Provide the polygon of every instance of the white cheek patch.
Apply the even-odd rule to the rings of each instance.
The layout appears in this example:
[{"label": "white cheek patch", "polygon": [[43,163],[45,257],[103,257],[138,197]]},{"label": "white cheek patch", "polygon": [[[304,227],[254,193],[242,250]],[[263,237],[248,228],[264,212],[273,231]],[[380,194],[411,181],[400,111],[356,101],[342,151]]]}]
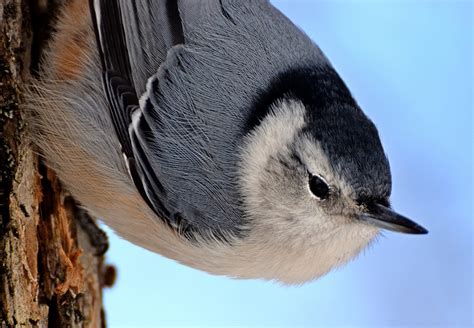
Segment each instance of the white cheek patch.
[{"label": "white cheek patch", "polygon": [[261,174],[270,158],[280,152],[291,144],[297,134],[305,124],[305,107],[301,102],[294,100],[283,100],[273,106],[272,110],[256,129],[246,138],[242,150],[240,172],[240,183],[249,204],[258,204],[258,189],[259,181]]}]

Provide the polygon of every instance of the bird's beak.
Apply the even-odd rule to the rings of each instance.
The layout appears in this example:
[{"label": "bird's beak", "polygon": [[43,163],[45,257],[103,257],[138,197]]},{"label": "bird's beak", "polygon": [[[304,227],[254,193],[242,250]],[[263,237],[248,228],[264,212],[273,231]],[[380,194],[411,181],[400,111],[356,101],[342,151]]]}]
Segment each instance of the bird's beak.
[{"label": "bird's beak", "polygon": [[380,204],[369,204],[367,211],[358,215],[359,219],[367,222],[375,226],[385,229],[403,233],[414,234],[424,234],[428,233],[428,230],[409,219],[395,212],[391,209]]}]

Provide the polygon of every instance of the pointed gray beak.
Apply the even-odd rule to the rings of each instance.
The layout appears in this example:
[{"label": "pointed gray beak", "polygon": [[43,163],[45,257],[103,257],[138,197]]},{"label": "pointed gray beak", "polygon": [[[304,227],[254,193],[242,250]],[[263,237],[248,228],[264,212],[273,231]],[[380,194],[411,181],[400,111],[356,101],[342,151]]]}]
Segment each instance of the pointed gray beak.
[{"label": "pointed gray beak", "polygon": [[359,214],[359,219],[381,228],[398,232],[412,234],[424,234],[428,233],[428,230],[409,219],[395,212],[391,209],[380,204],[373,203],[368,206],[368,211],[363,213]]}]

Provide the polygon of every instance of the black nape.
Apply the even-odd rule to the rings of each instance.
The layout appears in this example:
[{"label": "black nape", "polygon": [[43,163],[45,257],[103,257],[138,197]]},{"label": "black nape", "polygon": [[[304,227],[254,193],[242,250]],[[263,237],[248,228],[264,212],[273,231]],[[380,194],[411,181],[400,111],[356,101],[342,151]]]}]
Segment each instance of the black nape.
[{"label": "black nape", "polygon": [[273,105],[278,101],[284,99],[295,99],[300,101],[316,115],[317,109],[324,108],[336,104],[342,104],[357,107],[355,102],[346,86],[335,70],[329,66],[307,66],[292,69],[278,75],[270,84],[266,89],[257,92],[257,97],[254,102],[254,107],[250,112],[249,116],[243,127],[244,134],[252,130],[260,124],[263,119],[270,111]]}]

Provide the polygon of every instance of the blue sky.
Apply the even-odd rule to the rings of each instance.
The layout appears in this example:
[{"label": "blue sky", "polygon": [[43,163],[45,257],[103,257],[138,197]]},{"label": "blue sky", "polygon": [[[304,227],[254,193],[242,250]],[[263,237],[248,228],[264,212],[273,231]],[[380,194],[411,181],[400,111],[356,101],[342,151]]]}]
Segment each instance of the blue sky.
[{"label": "blue sky", "polygon": [[393,183],[392,201],[394,208],[419,222],[431,231],[427,236],[414,236],[385,232],[383,238],[346,266],[318,280],[299,287],[285,287],[275,283],[259,281],[240,281],[214,276],[185,267],[119,239],[108,230],[111,246],[106,259],[118,268],[118,279],[115,286],[105,292],[105,305],[109,327],[315,327],[339,326],[366,327],[473,326],[473,223],[473,129],[473,3],[469,1],[302,1],[272,1],[320,46],[349,87],[360,105],[377,126],[392,167]]}]

